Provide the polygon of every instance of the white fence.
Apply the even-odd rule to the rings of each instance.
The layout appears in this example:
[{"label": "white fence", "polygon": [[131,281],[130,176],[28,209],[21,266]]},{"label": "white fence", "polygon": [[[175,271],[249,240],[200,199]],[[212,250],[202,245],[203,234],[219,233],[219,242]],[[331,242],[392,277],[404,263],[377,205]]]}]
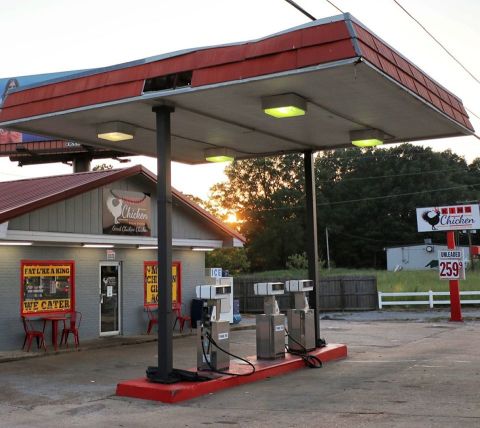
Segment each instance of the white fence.
[{"label": "white fence", "polygon": [[[450,305],[450,299],[434,300],[434,297],[439,296],[450,296],[450,292],[435,292],[430,290],[427,292],[416,292],[394,293],[390,293],[378,292],[378,301],[379,309],[381,309],[385,306],[398,305],[429,305],[430,309],[437,305]],[[428,300],[384,300],[385,298],[396,297],[416,297],[418,296],[423,296],[428,297]],[[480,291],[461,291],[460,296],[480,296]],[[480,300],[467,299],[469,300],[461,300],[461,305],[470,304],[480,304]]]}]

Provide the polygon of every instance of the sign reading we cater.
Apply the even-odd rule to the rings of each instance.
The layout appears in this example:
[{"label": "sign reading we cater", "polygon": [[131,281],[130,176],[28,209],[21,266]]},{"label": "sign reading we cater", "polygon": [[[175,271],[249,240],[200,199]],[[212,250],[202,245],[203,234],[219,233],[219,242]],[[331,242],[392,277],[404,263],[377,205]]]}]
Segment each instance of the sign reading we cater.
[{"label": "sign reading we cater", "polygon": [[21,263],[21,311],[22,315],[50,312],[68,312],[74,309],[74,261],[39,261],[23,260]]},{"label": "sign reading we cater", "polygon": [[[158,303],[158,278],[157,261],[144,261],[144,306],[157,305]],[[172,304],[181,304],[181,262],[172,262]]]},{"label": "sign reading we cater", "polygon": [[137,236],[151,236],[151,209],[150,196],[140,192],[135,192],[122,190],[104,189],[103,196],[103,214],[102,218],[103,228],[103,233],[108,234]]}]

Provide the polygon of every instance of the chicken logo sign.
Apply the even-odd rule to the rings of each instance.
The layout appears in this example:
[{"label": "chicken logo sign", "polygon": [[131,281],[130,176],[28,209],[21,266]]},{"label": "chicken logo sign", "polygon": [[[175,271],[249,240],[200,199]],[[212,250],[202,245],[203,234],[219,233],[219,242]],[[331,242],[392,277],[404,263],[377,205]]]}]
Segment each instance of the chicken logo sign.
[{"label": "chicken logo sign", "polygon": [[104,189],[103,229],[103,233],[110,234],[137,236],[151,236],[150,219],[150,197],[144,193],[110,189]]},{"label": "chicken logo sign", "polygon": [[428,207],[416,209],[418,232],[446,231],[459,230],[473,230],[480,229],[480,214],[479,205],[460,205],[456,206]]}]

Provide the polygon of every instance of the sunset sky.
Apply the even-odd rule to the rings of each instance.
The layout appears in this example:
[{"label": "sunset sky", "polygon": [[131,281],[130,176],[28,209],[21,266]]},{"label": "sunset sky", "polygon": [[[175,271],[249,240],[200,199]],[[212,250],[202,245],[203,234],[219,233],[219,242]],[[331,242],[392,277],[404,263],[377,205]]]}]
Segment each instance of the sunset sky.
[{"label": "sunset sky", "polygon": [[[185,0],[181,2],[140,0],[135,1],[111,0],[72,2],[57,0],[0,0],[0,26],[4,40],[0,65],[0,78],[101,67],[188,48],[243,41],[266,36],[309,21],[306,17],[283,0],[245,0],[241,2],[224,0]],[[419,20],[477,79],[472,78],[391,0],[332,0],[339,8],[352,14],[374,32],[440,83],[462,99],[467,109],[480,116],[480,58],[478,54],[480,0],[422,0],[400,0],[401,4]],[[223,179],[224,164],[192,166],[173,164],[172,183],[179,190],[205,198],[211,185]],[[0,158],[0,181],[71,172],[71,167],[61,164],[18,167],[6,158]],[[450,149],[471,161],[480,155],[480,140],[470,137],[421,142],[438,150]],[[317,18],[323,18],[340,13],[325,0],[296,0],[300,5]],[[136,157],[129,165],[140,163],[155,172],[156,160]],[[473,125],[480,133],[480,119],[469,113]],[[107,161],[116,167],[124,166],[115,161]]]}]

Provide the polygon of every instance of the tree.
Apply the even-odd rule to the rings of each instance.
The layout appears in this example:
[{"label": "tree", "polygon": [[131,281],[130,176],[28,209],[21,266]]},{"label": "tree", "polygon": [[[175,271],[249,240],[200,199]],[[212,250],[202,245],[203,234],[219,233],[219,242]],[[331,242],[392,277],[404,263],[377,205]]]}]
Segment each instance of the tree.
[{"label": "tree", "polygon": [[230,275],[237,275],[241,273],[248,272],[250,269],[250,264],[245,249],[241,248],[226,248],[222,249],[217,249],[206,253],[205,262],[205,267],[220,267],[225,270],[228,270]]},{"label": "tree", "polygon": [[271,269],[284,267],[289,255],[302,252],[304,248],[304,200],[303,157],[299,154],[235,161],[226,168],[227,181],[213,186],[210,193],[210,200],[214,211],[223,209],[227,212],[235,212],[239,222],[239,228],[241,232],[247,239],[247,253],[253,269]]},{"label": "tree", "polygon": [[[376,264],[384,267],[384,247],[420,242],[430,235],[416,233],[416,207],[454,204],[470,199],[477,194],[477,190],[468,186],[475,183],[465,160],[449,151],[439,153],[427,148],[404,144],[393,148],[360,150],[356,149],[337,150],[320,156],[317,163],[317,176],[329,175],[330,180],[321,183],[320,188],[328,202],[320,211],[319,222],[323,228],[328,226],[331,233],[331,252],[337,266],[370,267]],[[435,239],[445,238],[436,234]]]},{"label": "tree", "polygon": [[[325,247],[324,230],[329,229],[331,255],[337,266],[352,267],[385,267],[385,247],[417,243],[428,237],[444,240],[443,234],[419,234],[416,230],[416,207],[456,204],[477,199],[480,185],[480,158],[469,166],[463,158],[449,151],[438,152],[404,143],[395,147],[367,149],[350,148],[319,153],[315,159],[315,172],[320,256]],[[212,186],[210,203],[213,211],[236,212],[241,221],[240,230],[247,238],[247,253],[253,270],[283,268],[289,256],[305,251],[305,215],[303,154],[292,154],[267,158],[236,161],[226,168],[227,182]]]},{"label": "tree", "polygon": [[103,164],[96,165],[96,166],[92,168],[92,171],[100,171],[111,170],[113,169],[113,165],[105,163],[101,163]]}]

